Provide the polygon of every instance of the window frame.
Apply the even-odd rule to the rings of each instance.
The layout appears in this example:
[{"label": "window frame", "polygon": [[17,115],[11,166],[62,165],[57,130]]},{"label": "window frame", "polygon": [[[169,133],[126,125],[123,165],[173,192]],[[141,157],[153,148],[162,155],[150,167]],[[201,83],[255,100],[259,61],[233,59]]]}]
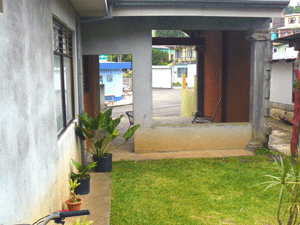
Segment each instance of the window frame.
[{"label": "window frame", "polygon": [[296,17],[291,17],[289,18],[288,19],[288,24],[296,24]]},{"label": "window frame", "polygon": [[[75,117],[75,108],[74,85],[74,50],[73,52],[74,46],[74,40],[73,36],[74,36],[72,31],[66,27],[60,22],[54,18],[52,23],[53,25],[53,56],[59,56],[60,64],[60,85],[61,91],[62,111],[63,125],[61,129],[57,131],[58,137],[59,138],[73,121],[74,121]],[[71,98],[70,102],[71,106],[70,108],[71,112],[71,117],[67,122],[67,102],[66,98],[68,91],[66,94],[65,88],[67,84],[67,79],[70,79],[70,86],[71,90],[67,90],[70,92]],[[65,74],[64,65],[64,59],[67,58],[71,59],[70,62],[70,78]],[[58,36],[55,31],[54,32],[55,27],[58,28]],[[58,45],[55,44],[58,40]],[[67,35],[64,38],[63,35]],[[57,122],[57,116],[56,118],[56,124]],[[58,37],[58,39],[55,38]],[[53,70],[54,72],[54,67]]]},{"label": "window frame", "polygon": [[3,0],[0,0],[0,13],[4,13],[3,4]]},{"label": "window frame", "polygon": [[182,78],[182,75],[185,74],[180,72],[182,68],[183,69],[186,71],[186,78],[188,78],[187,73],[187,67],[177,67],[177,78]]}]

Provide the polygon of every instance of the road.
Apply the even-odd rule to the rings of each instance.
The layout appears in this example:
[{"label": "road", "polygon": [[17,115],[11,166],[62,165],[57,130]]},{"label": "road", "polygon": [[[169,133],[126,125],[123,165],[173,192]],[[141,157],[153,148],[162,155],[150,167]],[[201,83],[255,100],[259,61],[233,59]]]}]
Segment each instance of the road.
[{"label": "road", "polygon": [[[153,89],[152,95],[153,99],[152,101],[153,109],[153,117],[180,117],[181,113],[181,90],[179,89]],[[113,116],[114,118],[120,116],[121,114],[125,114],[126,111],[132,111],[133,109],[132,105],[126,105],[124,106],[119,106],[114,108],[113,112]]]}]

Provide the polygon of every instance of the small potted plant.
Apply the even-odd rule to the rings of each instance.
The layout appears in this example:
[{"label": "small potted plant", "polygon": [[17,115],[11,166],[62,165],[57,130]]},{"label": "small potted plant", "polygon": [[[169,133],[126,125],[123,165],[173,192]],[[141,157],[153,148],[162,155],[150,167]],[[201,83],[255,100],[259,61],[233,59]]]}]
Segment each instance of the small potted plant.
[{"label": "small potted plant", "polygon": [[85,223],[86,216],[85,215],[83,219],[81,223],[79,218],[78,218],[74,221],[73,225],[90,225],[95,221],[86,221]]},{"label": "small potted plant", "polygon": [[90,190],[90,175],[88,174],[97,164],[97,162],[93,162],[84,167],[84,166],[77,162],[73,159],[71,159],[73,164],[74,164],[78,171],[78,173],[71,173],[71,177],[73,180],[77,179],[80,184],[79,186],[75,188],[75,194],[83,195],[88,194],[89,194]]},{"label": "small potted plant", "polygon": [[69,186],[71,190],[70,196],[71,197],[64,202],[67,204],[69,212],[70,211],[76,211],[80,210],[81,205],[82,201],[82,199],[78,197],[78,196],[75,192],[75,188],[80,185],[80,182],[79,184],[75,178],[74,182],[71,178],[70,181]]},{"label": "small potted plant", "polygon": [[84,148],[93,155],[94,161],[98,163],[95,169],[96,172],[110,172],[112,169],[112,154],[108,152],[123,145],[131,138],[140,125],[136,125],[128,129],[123,136],[124,142],[114,147],[110,147],[110,145],[114,139],[120,135],[116,128],[124,115],[112,120],[112,113],[113,107],[107,110],[98,114],[94,119],[84,111],[82,116],[78,115],[78,116],[84,127],[76,126],[77,131],[76,131],[79,137],[85,135],[87,140],[89,144],[89,148]]}]

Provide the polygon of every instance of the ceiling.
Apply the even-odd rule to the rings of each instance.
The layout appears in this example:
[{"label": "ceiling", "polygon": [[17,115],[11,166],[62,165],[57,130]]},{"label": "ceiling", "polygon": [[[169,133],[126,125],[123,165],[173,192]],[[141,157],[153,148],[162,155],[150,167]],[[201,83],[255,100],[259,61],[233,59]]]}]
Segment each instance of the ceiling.
[{"label": "ceiling", "polygon": [[107,1],[105,0],[70,0],[71,4],[73,5],[75,9],[81,17],[101,17],[107,15]]}]

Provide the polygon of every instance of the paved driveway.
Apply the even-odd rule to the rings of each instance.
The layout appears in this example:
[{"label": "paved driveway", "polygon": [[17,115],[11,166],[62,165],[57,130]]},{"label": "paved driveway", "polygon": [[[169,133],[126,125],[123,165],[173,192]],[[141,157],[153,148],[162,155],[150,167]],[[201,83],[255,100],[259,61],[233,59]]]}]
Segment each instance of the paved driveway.
[{"label": "paved driveway", "polygon": [[[153,117],[180,117],[181,111],[181,90],[179,89],[153,89],[152,96],[153,113]],[[120,106],[114,107],[113,113],[113,117],[116,117],[120,115],[125,113],[127,111],[132,111],[132,105],[126,105],[124,106]]]}]

